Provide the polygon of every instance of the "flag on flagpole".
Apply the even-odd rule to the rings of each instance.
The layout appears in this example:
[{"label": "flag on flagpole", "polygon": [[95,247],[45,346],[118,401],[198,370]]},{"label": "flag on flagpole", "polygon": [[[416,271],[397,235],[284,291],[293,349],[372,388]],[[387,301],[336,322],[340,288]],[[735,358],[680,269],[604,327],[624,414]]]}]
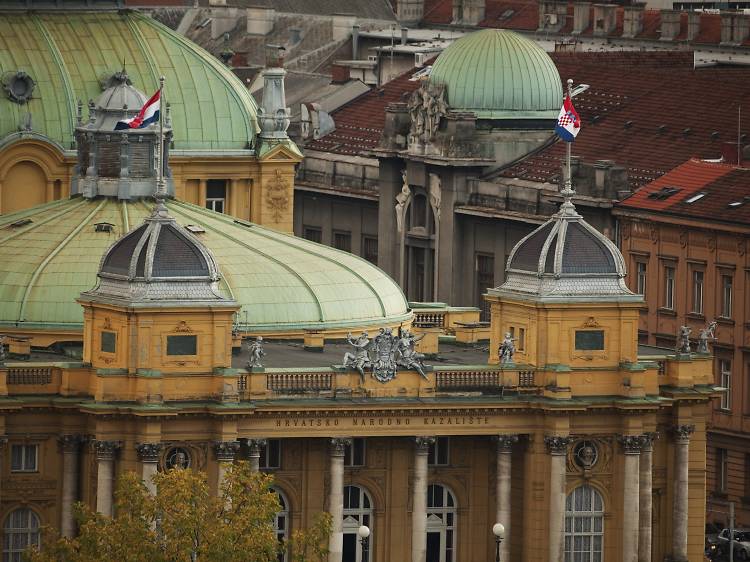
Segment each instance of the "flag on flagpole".
[{"label": "flag on flagpole", "polygon": [[570,95],[566,95],[563,105],[560,111],[556,127],[555,132],[564,142],[573,142],[575,138],[580,131],[580,118],[571,101]]},{"label": "flag on flagpole", "polygon": [[160,113],[160,105],[161,89],[156,91],[148,101],[143,106],[135,117],[118,121],[114,130],[134,129],[139,128],[144,128],[153,123],[158,122]]}]

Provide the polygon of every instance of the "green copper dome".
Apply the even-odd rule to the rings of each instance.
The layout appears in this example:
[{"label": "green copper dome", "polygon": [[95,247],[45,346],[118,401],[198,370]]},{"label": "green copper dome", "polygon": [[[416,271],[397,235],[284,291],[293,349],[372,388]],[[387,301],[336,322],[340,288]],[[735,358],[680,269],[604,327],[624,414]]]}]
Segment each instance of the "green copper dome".
[{"label": "green copper dome", "polygon": [[[148,97],[159,88],[159,76],[165,76],[164,100],[170,104],[175,150],[208,151],[245,150],[253,144],[257,130],[257,105],[245,86],[226,66],[200,47],[149,17],[134,11],[54,11],[4,12],[0,1],[0,76],[6,85],[19,72],[26,73],[35,83],[32,98],[23,104],[13,100],[0,89],[0,144],[32,134],[56,144],[63,150],[73,150],[78,99],[84,103],[83,120],[88,119],[86,104],[100,97],[106,80],[124,67],[134,86]],[[31,130],[19,132],[19,124],[28,124]]]},{"label": "green copper dome", "polygon": [[445,50],[435,61],[429,78],[431,82],[446,85],[448,105],[454,110],[474,112],[479,119],[523,119],[556,119],[562,103],[562,88],[560,76],[553,62],[544,50],[531,40],[511,31],[494,29],[486,29],[462,37]]},{"label": "green copper dome", "polygon": [[[331,330],[396,324],[411,318],[404,295],[398,285],[384,272],[360,257],[183,202],[170,201],[167,205],[170,214],[211,250],[222,276],[220,287],[222,295],[238,302],[242,307],[239,314],[240,330],[268,333],[308,329]],[[83,309],[76,301],[80,294],[95,287],[102,257],[108,248],[128,232],[140,226],[152,210],[153,202],[144,201],[125,202],[111,198],[89,199],[77,197],[43,205],[13,214],[0,216],[0,332],[22,327],[29,330],[82,330]]]}]

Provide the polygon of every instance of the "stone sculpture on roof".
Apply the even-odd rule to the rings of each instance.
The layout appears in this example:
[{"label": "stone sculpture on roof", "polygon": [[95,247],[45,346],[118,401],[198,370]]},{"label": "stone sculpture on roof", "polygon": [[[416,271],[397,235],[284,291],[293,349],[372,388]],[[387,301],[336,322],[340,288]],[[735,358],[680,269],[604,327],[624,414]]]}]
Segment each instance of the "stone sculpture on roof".
[{"label": "stone sculpture on roof", "polygon": [[676,350],[679,353],[684,354],[688,354],[691,352],[690,343],[690,335],[692,331],[691,327],[685,326],[681,326],[679,330],[678,340],[678,344]]},{"label": "stone sculpture on roof", "polygon": [[427,379],[425,372],[423,363],[424,355],[416,351],[416,343],[426,336],[424,333],[416,336],[407,329],[405,329],[398,340],[397,347],[399,356],[396,363],[403,368],[416,370],[423,378]]},{"label": "stone sculpture on roof", "polygon": [[368,348],[371,342],[366,331],[364,331],[355,341],[350,331],[347,336],[348,343],[354,347],[354,352],[346,352],[344,356],[343,363],[345,368],[357,370],[360,374],[362,384],[365,380],[365,369],[371,368],[371,363]]},{"label": "stone sculpture on roof", "polygon": [[509,364],[513,363],[513,356],[515,352],[514,337],[513,339],[510,333],[506,333],[504,339],[501,343],[499,347],[498,353],[500,360],[500,364]]},{"label": "stone sculpture on roof", "polygon": [[421,86],[412,93],[407,104],[411,118],[410,137],[411,141],[424,144],[433,139],[438,129],[441,119],[447,114],[448,106],[445,97],[446,89],[443,84],[434,84],[430,82],[423,82]]},{"label": "stone sculpture on roof", "polygon": [[715,333],[717,322],[714,320],[707,324],[706,327],[700,330],[698,345],[697,349],[697,353],[704,354],[709,354],[710,352],[708,345],[709,340],[713,341],[716,340]]},{"label": "stone sculpture on roof", "polygon": [[263,348],[263,338],[259,336],[253,341],[248,343],[249,359],[247,365],[247,369],[258,368],[263,368],[262,359],[265,355],[265,352]]}]

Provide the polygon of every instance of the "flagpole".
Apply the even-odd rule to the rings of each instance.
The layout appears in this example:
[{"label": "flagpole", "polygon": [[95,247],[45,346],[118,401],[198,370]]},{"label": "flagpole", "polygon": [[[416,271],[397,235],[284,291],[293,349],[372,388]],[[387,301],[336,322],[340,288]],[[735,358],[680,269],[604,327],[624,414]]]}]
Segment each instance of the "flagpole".
[{"label": "flagpole", "polygon": [[165,78],[162,75],[159,80],[160,84],[159,91],[159,130],[158,139],[157,162],[158,166],[157,175],[157,182],[156,199],[163,201],[166,197],[166,191],[164,183],[163,170],[164,169],[163,160],[164,156],[163,151],[163,143],[164,139],[163,132],[163,113],[162,109],[163,105],[163,91]]},{"label": "flagpole", "polygon": [[[572,189],[571,153],[572,149],[572,142],[566,142],[566,174],[562,194],[567,202],[575,192]],[[572,90],[573,80],[568,78],[567,83],[567,95],[569,99],[572,99]]]}]

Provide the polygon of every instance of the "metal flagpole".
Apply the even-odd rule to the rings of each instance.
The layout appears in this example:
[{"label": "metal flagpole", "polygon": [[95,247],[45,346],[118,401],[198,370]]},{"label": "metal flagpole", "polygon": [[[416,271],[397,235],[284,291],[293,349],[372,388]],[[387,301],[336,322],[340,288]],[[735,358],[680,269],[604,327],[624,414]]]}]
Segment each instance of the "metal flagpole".
[{"label": "metal flagpole", "polygon": [[166,191],[164,183],[163,170],[164,169],[163,160],[164,156],[163,151],[163,144],[164,140],[163,131],[163,113],[162,109],[163,105],[163,91],[165,78],[162,75],[159,80],[160,84],[159,91],[159,132],[158,139],[157,162],[158,166],[157,175],[157,185],[156,196],[157,200],[162,200],[166,198]]}]

